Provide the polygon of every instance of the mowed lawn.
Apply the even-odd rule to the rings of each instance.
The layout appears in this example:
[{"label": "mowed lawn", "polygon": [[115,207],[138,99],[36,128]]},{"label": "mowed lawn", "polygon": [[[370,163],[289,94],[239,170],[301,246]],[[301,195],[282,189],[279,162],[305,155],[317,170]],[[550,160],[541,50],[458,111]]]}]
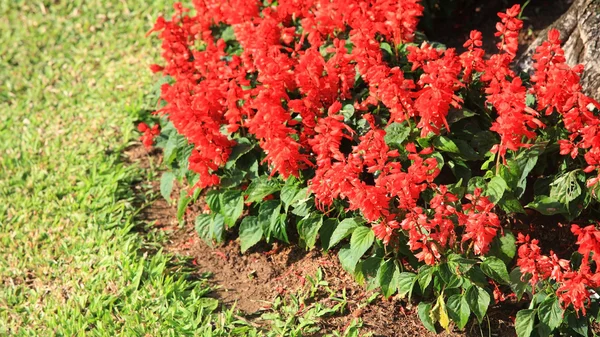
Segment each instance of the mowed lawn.
[{"label": "mowed lawn", "polygon": [[210,290],[204,280],[190,277],[188,272],[160,251],[160,234],[138,235],[149,225],[135,219],[147,196],[135,196],[132,185],[138,186],[138,192],[144,193],[144,180],[154,173],[124,163],[121,151],[139,136],[134,131],[135,112],[143,106],[143,92],[148,92],[156,80],[146,66],[160,55],[159,41],[144,36],[160,12],[171,13],[169,1],[96,0],[76,1],[51,0],[37,1],[0,0],[0,336],[146,336],[229,335],[232,327],[245,332],[244,325],[233,322],[230,311],[208,314],[217,302],[204,296]]}]

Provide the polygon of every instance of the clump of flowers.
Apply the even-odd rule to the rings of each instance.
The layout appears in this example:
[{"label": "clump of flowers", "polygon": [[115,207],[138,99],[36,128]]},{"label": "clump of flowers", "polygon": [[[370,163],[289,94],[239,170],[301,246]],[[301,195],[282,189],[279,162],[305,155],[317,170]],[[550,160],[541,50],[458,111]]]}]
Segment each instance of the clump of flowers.
[{"label": "clump of flowers", "polygon": [[[502,224],[507,215],[524,212],[524,205],[545,214],[561,214],[571,219],[581,214],[585,208],[573,205],[592,202],[600,168],[600,120],[592,110],[600,105],[582,93],[580,82],[582,66],[567,66],[557,30],[550,30],[547,41],[533,55],[535,72],[529,80],[511,67],[518,50],[518,35],[523,25],[518,4],[499,14],[497,53],[485,57],[481,32],[472,30],[462,52],[416,39],[416,28],[424,9],[418,0],[349,0],[269,1],[195,0],[195,14],[177,3],[172,19],[159,18],[151,32],[157,32],[162,42],[163,63],[150,69],[172,79],[161,87],[162,108],[156,112],[174,133],[165,136],[167,147],[179,144],[177,170],[197,189],[208,189],[207,199],[214,214],[196,224],[213,226],[200,232],[210,241],[223,239],[223,226],[234,226],[246,206],[249,221],[242,220],[239,234],[244,248],[248,226],[266,240],[288,240],[287,225],[291,216],[304,245],[314,246],[317,236],[333,235],[337,242],[352,234],[350,250],[361,240],[379,240],[384,247],[382,261],[392,260],[398,271],[433,270],[432,276],[451,283],[441,269],[449,267],[460,277],[465,294],[484,286],[470,278],[479,271],[492,279],[494,297],[505,299],[507,268],[514,264],[510,251],[499,255],[498,245],[515,236]],[[583,260],[577,269],[552,252],[544,255],[538,241],[518,232],[517,265],[534,293],[542,281],[551,281],[563,308],[585,313],[590,300],[589,289],[600,286],[597,265],[600,236],[594,226],[572,228]],[[318,230],[330,220],[359,222],[339,236]],[[533,190],[533,169],[538,177],[555,179],[539,181],[548,192],[525,202],[525,191]],[[159,130],[140,123],[144,145],[151,145]],[[561,167],[539,165],[542,155],[563,155]],[[349,271],[358,272],[360,255],[341,262]],[[365,222],[373,232],[353,229]],[[424,297],[431,289],[421,284]],[[445,287],[432,290],[443,296]],[[354,238],[360,232],[366,237]]]}]

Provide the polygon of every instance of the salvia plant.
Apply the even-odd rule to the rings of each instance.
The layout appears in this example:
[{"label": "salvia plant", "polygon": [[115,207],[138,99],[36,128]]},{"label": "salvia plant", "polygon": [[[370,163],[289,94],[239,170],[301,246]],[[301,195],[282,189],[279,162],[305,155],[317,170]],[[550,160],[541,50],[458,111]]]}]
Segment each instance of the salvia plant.
[{"label": "salvia plant", "polygon": [[[168,200],[175,179],[190,187],[179,195],[178,212],[180,219],[188,206],[202,196],[210,211],[199,214],[195,223],[198,235],[211,244],[223,242],[227,232],[238,233],[243,252],[262,241],[279,241],[337,251],[342,265],[357,281],[380,290],[384,297],[397,296],[418,302],[418,315],[429,330],[464,328],[472,318],[482,323],[490,306],[503,304],[519,308],[514,325],[519,336],[547,336],[557,332],[587,336],[599,311],[595,289],[600,286],[600,233],[595,223],[600,162],[600,104],[581,92],[580,77],[584,67],[567,65],[558,32],[552,29],[533,57],[533,74],[518,74],[511,67],[517,52],[519,31],[522,27],[519,4],[498,15],[496,54],[485,55],[481,33],[474,29],[460,51],[424,41],[415,30],[424,9],[418,0],[194,0],[192,11],[177,3],[171,20],[159,17],[151,33],[157,33],[162,41],[163,64],[150,67],[163,75],[154,94],[159,101],[154,126],[139,124],[144,145],[163,147],[164,162],[170,169],[162,176],[161,191]],[[572,245],[558,251],[557,241],[540,242],[538,235],[553,227],[570,227]],[[529,228],[513,228],[511,220],[521,216],[531,221]]]}]

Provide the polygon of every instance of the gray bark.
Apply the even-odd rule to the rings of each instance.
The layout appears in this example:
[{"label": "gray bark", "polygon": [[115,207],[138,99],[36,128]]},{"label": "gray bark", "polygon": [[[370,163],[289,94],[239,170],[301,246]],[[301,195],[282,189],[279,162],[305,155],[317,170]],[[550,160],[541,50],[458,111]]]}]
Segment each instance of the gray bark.
[{"label": "gray bark", "polygon": [[582,85],[585,93],[589,96],[596,99],[600,99],[600,0],[575,0],[567,12],[565,13],[551,25],[541,32],[537,38],[531,43],[525,52],[517,59],[517,64],[520,70],[531,73],[533,62],[531,58],[538,46],[547,39],[547,33],[551,28],[555,28],[559,30],[563,47],[568,64],[572,66],[579,64],[583,64],[585,68],[582,78]]}]

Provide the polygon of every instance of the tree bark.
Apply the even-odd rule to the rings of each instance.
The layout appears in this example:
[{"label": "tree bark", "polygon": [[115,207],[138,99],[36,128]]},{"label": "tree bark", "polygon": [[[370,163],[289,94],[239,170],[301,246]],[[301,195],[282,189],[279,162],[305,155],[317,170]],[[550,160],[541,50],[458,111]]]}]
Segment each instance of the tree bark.
[{"label": "tree bark", "polygon": [[520,70],[531,73],[533,61],[531,57],[534,53],[536,48],[547,40],[547,33],[551,28],[555,28],[560,31],[562,44],[568,64],[572,66],[579,64],[583,64],[585,68],[581,81],[585,93],[589,96],[596,99],[600,99],[600,0],[575,0],[567,12],[566,12],[551,25],[541,32],[539,36],[531,43],[525,52],[517,59],[517,64]]}]

